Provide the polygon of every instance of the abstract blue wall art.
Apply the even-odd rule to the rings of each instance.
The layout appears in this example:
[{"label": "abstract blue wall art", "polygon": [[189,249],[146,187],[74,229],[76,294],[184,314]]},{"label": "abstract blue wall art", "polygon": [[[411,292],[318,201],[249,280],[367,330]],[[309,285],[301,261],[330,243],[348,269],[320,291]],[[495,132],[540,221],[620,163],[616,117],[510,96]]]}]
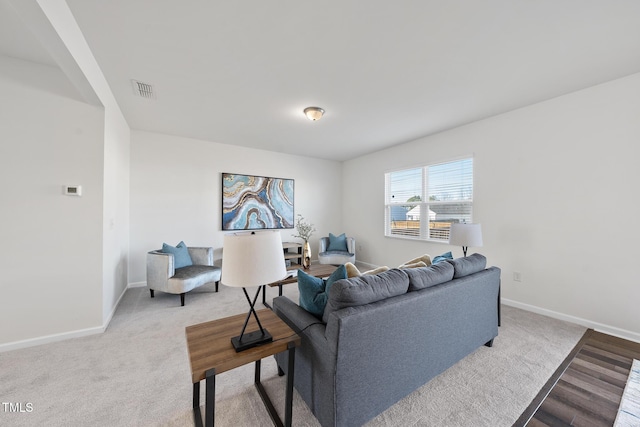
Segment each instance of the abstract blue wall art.
[{"label": "abstract blue wall art", "polygon": [[294,228],[294,179],[287,179],[227,173],[222,173],[222,230],[287,229]]}]

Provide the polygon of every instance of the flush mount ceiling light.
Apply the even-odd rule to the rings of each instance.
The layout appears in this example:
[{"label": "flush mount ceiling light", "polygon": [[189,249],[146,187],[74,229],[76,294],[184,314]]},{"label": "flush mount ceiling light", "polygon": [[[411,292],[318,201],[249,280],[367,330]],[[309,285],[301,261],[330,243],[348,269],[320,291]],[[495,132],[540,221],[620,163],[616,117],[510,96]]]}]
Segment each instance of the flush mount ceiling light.
[{"label": "flush mount ceiling light", "polygon": [[323,115],[325,111],[324,109],[317,107],[308,107],[303,110],[303,111],[307,118],[312,121],[316,121],[320,119]]}]

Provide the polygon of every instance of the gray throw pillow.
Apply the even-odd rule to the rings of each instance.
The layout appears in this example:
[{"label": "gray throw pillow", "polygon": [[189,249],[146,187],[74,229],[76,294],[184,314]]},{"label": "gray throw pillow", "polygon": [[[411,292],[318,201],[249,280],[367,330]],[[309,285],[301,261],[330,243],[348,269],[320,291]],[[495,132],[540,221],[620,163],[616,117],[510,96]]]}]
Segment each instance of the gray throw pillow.
[{"label": "gray throw pillow", "polygon": [[486,257],[480,254],[476,253],[466,257],[458,258],[451,260],[447,260],[454,268],[454,279],[466,276],[484,270],[486,267]]},{"label": "gray throw pillow", "polygon": [[409,291],[414,291],[427,288],[436,285],[452,280],[454,276],[454,266],[447,262],[441,262],[439,263],[435,263],[428,267],[422,267],[404,270],[408,276],[409,280]]},{"label": "gray throw pillow", "polygon": [[404,270],[392,269],[376,275],[367,275],[340,280],[334,283],[329,292],[329,297],[323,315],[323,322],[327,323],[330,313],[347,307],[364,305],[406,293],[409,285],[409,281],[407,275]]}]

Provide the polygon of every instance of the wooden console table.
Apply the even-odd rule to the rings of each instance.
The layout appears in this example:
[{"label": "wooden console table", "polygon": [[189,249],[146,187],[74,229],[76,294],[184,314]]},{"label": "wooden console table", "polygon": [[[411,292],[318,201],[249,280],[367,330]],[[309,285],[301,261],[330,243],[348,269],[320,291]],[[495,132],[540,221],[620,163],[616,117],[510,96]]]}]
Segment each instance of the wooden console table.
[{"label": "wooden console table", "polygon": [[[273,337],[272,342],[237,353],[231,343],[231,338],[240,334],[246,315],[242,314],[185,327],[185,332],[193,385],[193,405],[195,426],[202,426],[202,417],[200,409],[200,380],[206,380],[205,413],[205,423],[207,427],[214,425],[215,415],[215,375],[255,361],[255,372],[254,383],[273,421],[276,426],[291,426],[295,349],[300,343],[301,339],[291,328],[269,309],[257,310],[260,321]],[[288,350],[288,370],[287,374],[284,425],[260,381],[261,359]],[[259,329],[252,315],[247,328],[248,332]]]}]

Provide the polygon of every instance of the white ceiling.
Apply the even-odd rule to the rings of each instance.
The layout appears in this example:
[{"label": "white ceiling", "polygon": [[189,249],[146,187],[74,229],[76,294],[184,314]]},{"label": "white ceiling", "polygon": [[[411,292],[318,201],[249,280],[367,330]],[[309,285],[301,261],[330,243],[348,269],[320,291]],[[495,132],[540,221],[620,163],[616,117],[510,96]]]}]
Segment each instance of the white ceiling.
[{"label": "white ceiling", "polygon": [[[209,1],[200,0],[66,0],[132,128],[197,138],[217,142],[342,161],[640,71],[640,2],[635,0],[416,0],[326,1],[283,0]],[[158,98],[149,100],[134,96],[131,78],[153,84]],[[323,107],[327,112],[320,122],[309,122],[301,111],[311,105]],[[31,44],[8,43],[12,49],[33,50]],[[4,39],[0,52],[8,50]]]},{"label": "white ceiling", "polygon": [[56,63],[28,27],[21,19],[9,2],[0,0],[0,54],[11,57],[52,66],[56,66]]}]

